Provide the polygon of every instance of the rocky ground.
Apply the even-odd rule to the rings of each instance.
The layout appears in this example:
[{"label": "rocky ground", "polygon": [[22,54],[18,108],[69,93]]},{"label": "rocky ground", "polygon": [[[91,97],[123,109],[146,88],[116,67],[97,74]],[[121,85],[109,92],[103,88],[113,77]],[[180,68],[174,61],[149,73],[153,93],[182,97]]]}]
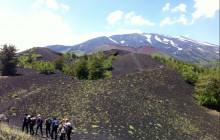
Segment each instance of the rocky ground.
[{"label": "rocky ground", "polygon": [[[10,124],[21,127],[22,119],[25,113],[36,115],[40,113],[44,120],[47,115],[52,117],[55,116],[59,119],[68,118],[72,123],[74,127],[72,139],[118,139],[122,140],[135,139],[198,139],[219,140],[219,112],[210,112],[210,110],[199,105],[192,95],[195,91],[193,86],[186,83],[180,73],[168,68],[159,62],[148,57],[137,54],[126,54],[112,62],[116,71],[118,66],[121,66],[120,74],[116,72],[112,71],[114,77],[93,81],[81,81],[57,71],[50,75],[38,74],[36,70],[18,68],[18,75],[11,77],[0,77],[1,102],[0,113],[4,113],[10,120]],[[134,66],[137,71],[130,71]],[[122,62],[126,63],[123,66]],[[13,96],[15,93],[17,96]]]}]

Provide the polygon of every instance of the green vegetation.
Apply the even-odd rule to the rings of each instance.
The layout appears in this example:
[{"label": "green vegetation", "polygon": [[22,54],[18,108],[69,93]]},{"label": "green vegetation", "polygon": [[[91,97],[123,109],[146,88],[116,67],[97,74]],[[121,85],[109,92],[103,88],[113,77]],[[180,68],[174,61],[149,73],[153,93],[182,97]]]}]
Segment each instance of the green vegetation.
[{"label": "green vegetation", "polygon": [[70,64],[72,65],[68,65],[67,63],[64,64],[63,71],[64,73],[70,75],[71,76],[75,76],[74,69],[76,65],[76,62],[74,61]]},{"label": "green vegetation", "polygon": [[210,107],[219,108],[220,102],[220,92],[219,94],[220,88],[219,65],[216,66],[218,67],[212,67],[211,69],[205,68],[207,69],[198,66],[194,64],[190,64],[186,62],[181,61],[177,61],[174,59],[170,58],[166,58],[158,56],[154,55],[156,56],[152,56],[152,58],[156,59],[164,63],[169,67],[173,69],[177,70],[181,72],[186,82],[195,85],[196,91],[199,93],[194,95],[199,101],[200,104],[205,105]]},{"label": "green vegetation", "polygon": [[27,50],[27,53],[23,54],[24,55],[18,57],[18,66],[25,68],[27,68],[36,69],[37,67],[37,58],[39,58],[43,56],[39,54],[37,54],[35,53],[36,49],[37,48],[33,48],[29,50]]},{"label": "green vegetation", "polygon": [[198,77],[198,72],[194,70],[194,67],[190,66],[183,65],[182,72],[183,77],[184,77],[186,82],[193,84],[197,81]]},{"label": "green vegetation", "polygon": [[209,71],[199,75],[198,80],[195,87],[197,92],[201,93],[200,94],[196,94],[195,96],[199,101],[202,104],[209,106],[219,106],[220,104],[220,92],[219,94],[220,88],[220,82],[219,71]]},{"label": "green vegetation", "polygon": [[16,52],[17,51],[15,47],[16,46],[11,45],[7,46],[9,45],[4,44],[2,49],[0,51],[0,59],[1,63],[0,68],[0,74],[3,75],[14,75],[16,72],[16,67],[17,63]]},{"label": "green vegetation", "polygon": [[65,64],[65,60],[64,60],[63,56],[60,56],[56,58],[53,62],[55,69],[57,69],[61,71],[63,70]]},{"label": "green vegetation", "polygon": [[74,60],[79,57],[74,53],[72,53],[72,55],[70,51],[67,51],[67,52],[63,54],[64,58],[68,59],[69,60]]},{"label": "green vegetation", "polygon": [[33,138],[29,135],[22,132],[21,131],[14,128],[12,128],[5,124],[1,123],[0,124],[0,139],[3,140],[13,140],[11,139],[16,140],[22,140],[20,139],[25,140],[33,140]]},{"label": "green vegetation", "polygon": [[114,56],[115,55],[111,55],[106,61],[105,59],[104,65],[104,69],[108,70],[112,70],[112,61],[118,58],[119,58],[120,55]]},{"label": "green vegetation", "polygon": [[105,59],[105,56],[103,52],[97,52],[99,53],[95,53],[88,57],[87,54],[84,54],[80,59],[74,60],[70,66],[68,64],[64,64],[63,71],[64,73],[77,77],[78,79],[91,80],[95,80],[103,78],[112,76],[111,71],[108,71],[112,69],[112,65],[111,64],[113,60],[118,58],[120,56],[111,56],[107,59]]},{"label": "green vegetation", "polygon": [[88,79],[89,72],[88,68],[87,64],[88,65],[87,55],[85,55],[80,59],[79,60],[76,65],[74,69],[74,73],[77,78],[80,79]]},{"label": "green vegetation", "polygon": [[53,64],[49,62],[48,62],[41,61],[37,63],[37,69],[40,73],[45,74],[50,74],[51,72],[55,70],[55,68]]},{"label": "green vegetation", "polygon": [[99,79],[104,78],[104,72],[105,74],[104,65],[105,57],[104,53],[100,52],[99,53],[93,54],[89,57],[88,62],[88,68],[89,72],[88,79],[92,80],[96,80]]}]

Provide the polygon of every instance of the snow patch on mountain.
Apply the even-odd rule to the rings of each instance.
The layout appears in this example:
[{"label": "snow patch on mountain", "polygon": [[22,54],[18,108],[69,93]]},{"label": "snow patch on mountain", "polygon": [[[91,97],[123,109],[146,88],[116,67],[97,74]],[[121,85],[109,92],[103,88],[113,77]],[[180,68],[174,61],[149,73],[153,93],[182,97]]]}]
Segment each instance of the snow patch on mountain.
[{"label": "snow patch on mountain", "polygon": [[111,38],[108,39],[117,44],[119,43]]},{"label": "snow patch on mountain", "polygon": [[179,45],[175,44],[172,40],[170,42],[173,47],[175,47],[180,51],[183,49],[177,46]]},{"label": "snow patch on mountain", "polygon": [[191,40],[192,39],[182,38],[184,37],[179,37],[178,39],[185,42],[187,41],[198,44],[205,46],[204,45],[217,47],[219,46],[215,45],[203,42]]},{"label": "snow patch on mountain", "polygon": [[146,40],[150,43],[152,44],[150,37],[151,39],[151,35],[148,34],[143,36],[147,37],[147,39]]},{"label": "snow patch on mountain", "polygon": [[196,48],[202,51],[205,51],[201,48],[198,47]]},{"label": "snow patch on mountain", "polygon": [[163,39],[164,42],[168,42],[171,41],[165,38],[163,38]]},{"label": "snow patch on mountain", "polygon": [[157,36],[155,36],[155,39],[158,41],[163,43],[163,41]]},{"label": "snow patch on mountain", "polygon": [[121,44],[124,44],[125,41],[123,40],[122,39]]}]

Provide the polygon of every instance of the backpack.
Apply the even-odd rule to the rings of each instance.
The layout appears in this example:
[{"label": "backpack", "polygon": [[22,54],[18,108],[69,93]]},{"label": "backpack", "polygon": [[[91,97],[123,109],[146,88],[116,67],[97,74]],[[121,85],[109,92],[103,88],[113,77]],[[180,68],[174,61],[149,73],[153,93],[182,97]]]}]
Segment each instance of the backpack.
[{"label": "backpack", "polygon": [[43,119],[40,118],[40,124],[43,124]]},{"label": "backpack", "polygon": [[65,134],[66,132],[65,128],[62,124],[61,129],[61,131],[60,129],[61,134]]},{"label": "backpack", "polygon": [[35,118],[31,118],[31,124],[34,126],[36,122],[36,119]]},{"label": "backpack", "polygon": [[54,120],[54,127],[57,128],[58,128],[59,124],[60,123],[56,120]]},{"label": "backpack", "polygon": [[27,123],[28,121],[28,117],[26,115],[24,118],[24,123]]},{"label": "backpack", "polygon": [[49,126],[53,123],[52,122],[49,118],[46,120],[46,125]]},{"label": "backpack", "polygon": [[72,129],[72,128],[71,124],[68,124],[67,127],[67,133],[71,133]]}]

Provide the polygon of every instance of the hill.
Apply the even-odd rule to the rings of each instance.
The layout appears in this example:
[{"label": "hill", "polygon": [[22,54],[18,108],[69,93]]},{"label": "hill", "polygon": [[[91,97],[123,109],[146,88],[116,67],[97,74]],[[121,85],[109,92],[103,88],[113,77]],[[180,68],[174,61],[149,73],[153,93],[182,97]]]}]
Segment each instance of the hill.
[{"label": "hill", "polygon": [[42,61],[40,60],[47,61],[52,61],[58,57],[58,56],[62,56],[62,53],[57,52],[47,48],[40,47],[37,47],[30,49],[19,53],[18,55],[20,56],[29,54],[34,53],[39,55],[39,57],[37,57],[37,61]]},{"label": "hill", "polygon": [[[140,51],[136,51],[141,47],[146,46],[151,46],[160,51],[160,53],[165,53],[170,56],[178,60],[181,60],[193,63],[201,63],[214,61],[218,61],[219,59],[219,46],[208,43],[197,41],[184,37],[175,37],[166,35],[156,34],[148,34],[145,33],[141,34],[133,34],[115,35],[107,37],[105,36],[92,39],[77,45],[71,46],[63,46],[59,45],[51,46],[47,46],[47,48],[53,49],[53,50],[61,52],[69,50],[69,51],[81,54],[84,53],[91,53],[93,52],[114,49],[121,49],[133,52],[135,52],[147,54],[147,52]],[[155,53],[159,53],[157,52],[152,52]]]},{"label": "hill", "polygon": [[89,81],[78,80],[61,72],[57,71],[49,75],[39,74],[36,70],[28,69],[18,68],[18,75],[10,77],[0,77],[1,100],[0,113],[4,113],[10,119],[10,123],[17,126],[21,126],[23,115],[26,113],[36,115],[40,113],[44,120],[47,115],[51,116],[56,116],[58,119],[67,118],[71,121],[74,127],[74,131],[73,139],[141,139],[218,139],[219,113],[210,114],[208,109],[201,107],[191,95],[195,92],[193,86],[186,83],[180,73],[167,67],[160,62],[149,57],[141,54],[130,53],[126,51],[111,50],[104,53],[107,54],[120,54],[119,58],[113,61],[113,77],[99,80]]}]

